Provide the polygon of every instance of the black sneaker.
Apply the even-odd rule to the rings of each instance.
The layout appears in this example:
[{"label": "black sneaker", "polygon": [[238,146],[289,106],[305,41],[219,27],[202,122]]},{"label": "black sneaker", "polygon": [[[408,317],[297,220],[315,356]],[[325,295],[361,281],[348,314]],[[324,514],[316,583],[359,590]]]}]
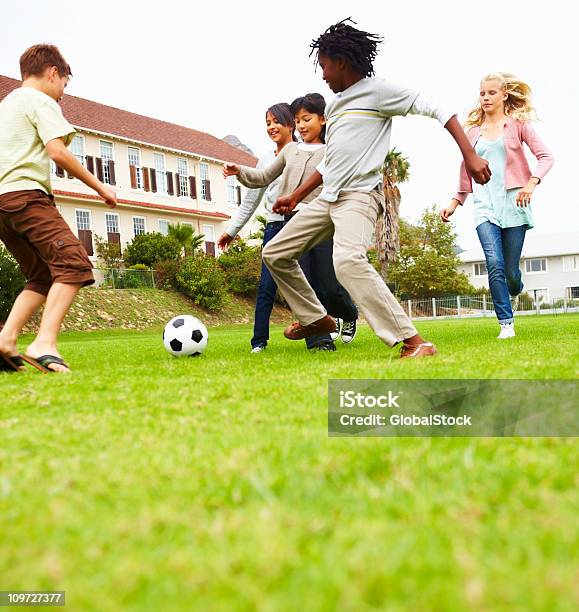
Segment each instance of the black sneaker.
[{"label": "black sneaker", "polygon": [[336,351],[336,347],[333,341],[331,342],[325,342],[316,346],[309,350],[316,351],[332,351],[330,352]]},{"label": "black sneaker", "polygon": [[331,340],[333,341],[337,340],[340,335],[342,326],[342,319],[338,318],[335,318],[336,323],[336,327],[335,330],[329,333]]},{"label": "black sneaker", "polygon": [[357,320],[351,321],[344,321],[342,325],[341,336],[342,341],[347,344],[352,342],[356,336],[357,330]]}]

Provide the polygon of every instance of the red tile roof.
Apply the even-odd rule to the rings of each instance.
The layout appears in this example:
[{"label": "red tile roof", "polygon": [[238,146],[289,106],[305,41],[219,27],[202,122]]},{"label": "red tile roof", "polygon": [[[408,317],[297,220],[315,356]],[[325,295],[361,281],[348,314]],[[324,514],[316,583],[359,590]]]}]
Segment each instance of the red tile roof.
[{"label": "red tile roof", "polygon": [[[209,134],[160,120],[148,117],[74,96],[65,95],[61,103],[64,116],[74,126],[142,142],[187,152],[197,155],[252,166],[256,166],[257,158]],[[20,86],[21,81],[0,75],[0,101],[13,90]]]},{"label": "red tile roof", "polygon": [[[193,216],[197,216],[227,220],[232,217],[223,213],[207,211],[162,205],[145,202],[122,199],[118,199],[118,204],[123,204],[131,206],[135,206],[149,208],[171,212],[175,212],[183,214],[188,214]],[[96,195],[58,190],[53,190],[54,195],[59,195],[72,198],[83,199],[103,203],[103,200]]]}]

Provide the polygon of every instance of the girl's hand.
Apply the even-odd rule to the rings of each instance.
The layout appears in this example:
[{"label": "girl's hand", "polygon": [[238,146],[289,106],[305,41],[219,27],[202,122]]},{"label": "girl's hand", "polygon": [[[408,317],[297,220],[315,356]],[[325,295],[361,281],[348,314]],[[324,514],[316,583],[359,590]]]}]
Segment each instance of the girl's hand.
[{"label": "girl's hand", "polygon": [[442,210],[440,213],[441,220],[444,222],[449,222],[452,215],[460,204],[457,200],[453,199],[448,207]]},{"label": "girl's hand", "polygon": [[535,188],[536,184],[531,180],[528,184],[517,193],[516,200],[516,205],[519,207],[526,207],[530,205],[531,201],[532,194]]},{"label": "girl's hand", "polygon": [[229,245],[234,239],[235,238],[231,236],[225,232],[218,238],[217,245],[220,250],[226,250]]},{"label": "girl's hand", "polygon": [[240,167],[238,165],[225,163],[223,166],[223,174],[224,178],[226,178],[230,176],[234,176],[239,175],[240,171]]}]

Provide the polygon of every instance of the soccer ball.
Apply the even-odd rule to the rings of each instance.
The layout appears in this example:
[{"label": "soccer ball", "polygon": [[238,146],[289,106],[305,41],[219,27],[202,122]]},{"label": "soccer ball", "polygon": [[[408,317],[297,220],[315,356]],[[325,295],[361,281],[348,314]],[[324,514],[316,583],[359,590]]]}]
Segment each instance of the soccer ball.
[{"label": "soccer ball", "polygon": [[202,354],[206,348],[208,340],[208,332],[206,327],[200,320],[193,316],[189,315],[180,315],[170,320],[166,326],[163,333],[163,342],[165,347],[168,352],[177,357],[186,356],[198,356]]}]

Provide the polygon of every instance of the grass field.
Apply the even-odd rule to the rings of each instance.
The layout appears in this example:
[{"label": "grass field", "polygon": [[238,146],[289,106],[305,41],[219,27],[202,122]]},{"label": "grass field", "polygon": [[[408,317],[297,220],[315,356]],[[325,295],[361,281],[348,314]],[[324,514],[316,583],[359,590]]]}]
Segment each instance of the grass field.
[{"label": "grass field", "polygon": [[335,353],[307,354],[301,343],[285,342],[278,326],[266,354],[249,355],[249,326],[210,329],[209,351],[201,358],[176,360],[165,354],[160,331],[65,333],[60,348],[75,370],[71,376],[27,374],[0,375],[0,589],[65,590],[69,610],[306,610],[562,611],[579,609],[577,468],[579,453],[575,439],[455,439],[327,438],[327,379],[335,378],[577,378],[579,315],[521,317],[515,340],[498,343],[496,322],[490,319],[422,322],[418,330],[438,345],[441,354],[430,360],[399,362],[364,326],[354,344]]}]

